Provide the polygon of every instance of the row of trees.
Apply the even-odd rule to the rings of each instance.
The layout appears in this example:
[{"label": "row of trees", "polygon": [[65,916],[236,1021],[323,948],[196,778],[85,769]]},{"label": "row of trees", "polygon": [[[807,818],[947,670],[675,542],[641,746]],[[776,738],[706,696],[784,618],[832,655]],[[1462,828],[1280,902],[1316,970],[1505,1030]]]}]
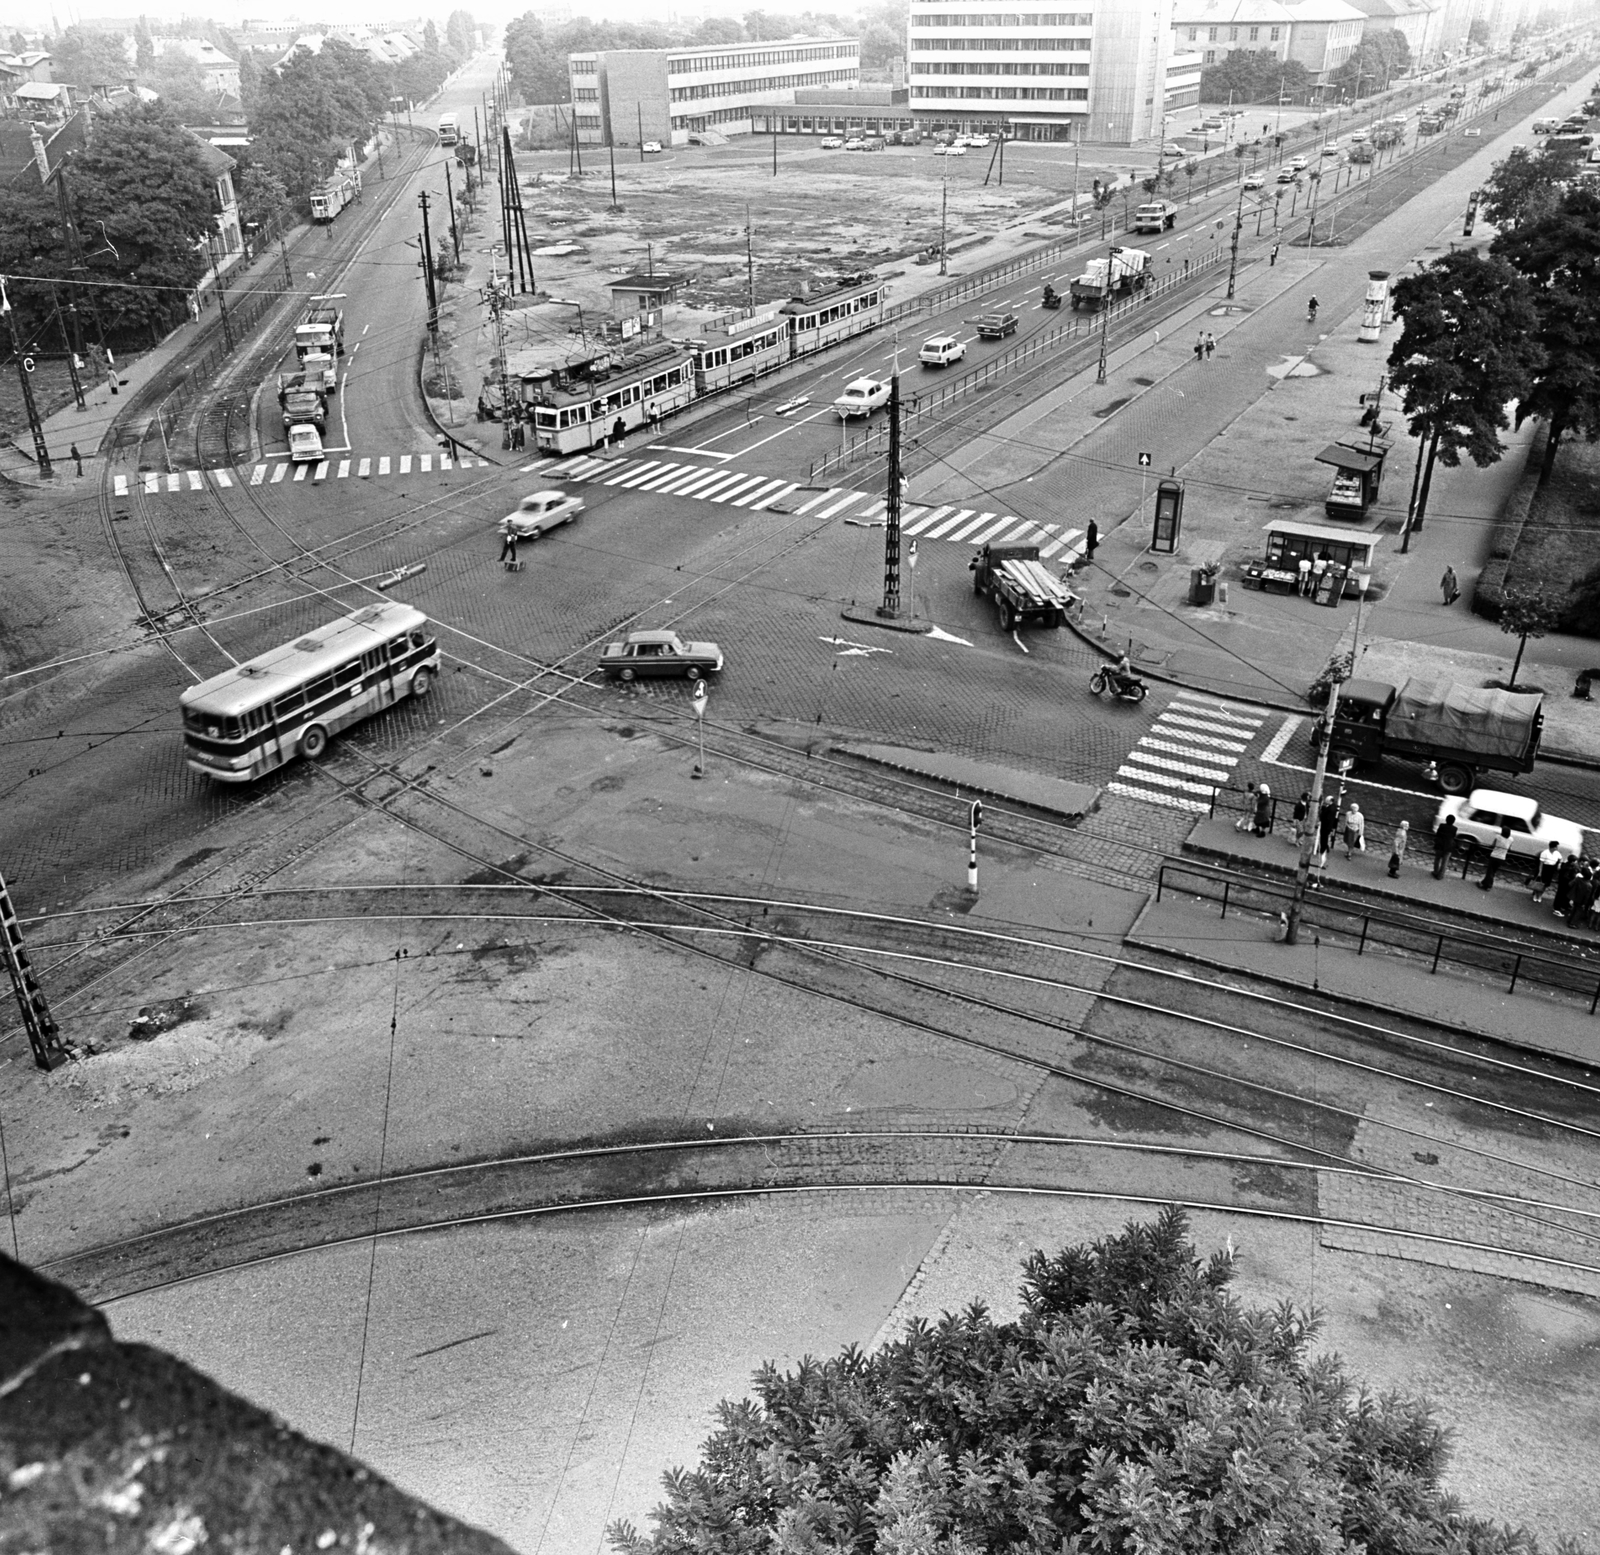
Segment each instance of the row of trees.
[{"label": "row of trees", "polygon": [[1000,1324],[978,1303],[866,1356],[857,1349],[783,1373],[768,1363],[754,1377],[755,1400],[724,1402],[697,1469],[668,1473],[652,1536],[618,1523],[609,1538],[621,1555],[1070,1555],[1095,1551],[1149,1555],[1340,1555],[1537,1554],[1533,1538],[1467,1516],[1441,1487],[1447,1439],[1426,1402],[1396,1395],[1373,1397],[1347,1377],[1337,1356],[1309,1353],[1320,1319],[1285,1304],[1274,1310],[1246,1309],[1227,1290],[1236,1272],[1231,1255],[1197,1256],[1183,1211],[1171,1208],[1151,1225],[1131,1225],[1119,1236],[1026,1260],[1019,1320]]},{"label": "row of trees", "polygon": [[[0,188],[0,273],[13,278],[11,296],[25,349],[67,350],[55,318],[59,302],[71,336],[73,296],[81,301],[76,321],[86,339],[116,346],[157,336],[184,317],[188,296],[207,268],[206,239],[215,232],[216,203],[213,178],[202,163],[201,147],[165,104],[135,104],[97,117],[89,146],[73,155],[68,164],[66,216],[58,190]],[[28,276],[77,279],[83,285],[29,283]],[[76,228],[76,242],[69,241],[67,217]],[[81,268],[73,271],[74,252]]]},{"label": "row of trees", "polygon": [[549,27],[532,10],[506,24],[504,46],[514,90],[526,104],[564,104],[570,100],[567,55],[610,49],[646,49],[768,41],[795,36],[860,36],[862,67],[869,71],[886,71],[894,59],[903,56],[907,9],[904,0],[880,0],[854,15],[829,13],[772,14],[757,10],[745,13],[742,19],[710,16],[692,27],[607,22],[581,18]]},{"label": "row of trees", "polygon": [[[1308,105],[1315,94],[1315,84],[1303,65],[1265,50],[1233,50],[1201,73],[1201,99],[1207,103]],[[1411,68],[1410,46],[1398,31],[1387,30],[1363,39],[1329,78],[1330,102],[1337,98],[1352,100],[1384,92]]]}]

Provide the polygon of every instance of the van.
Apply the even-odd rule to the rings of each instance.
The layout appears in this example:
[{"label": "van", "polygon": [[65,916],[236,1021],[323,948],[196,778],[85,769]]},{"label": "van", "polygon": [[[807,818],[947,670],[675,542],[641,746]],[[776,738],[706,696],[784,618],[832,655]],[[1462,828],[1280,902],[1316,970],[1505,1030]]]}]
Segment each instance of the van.
[{"label": "van", "polygon": [[1554,118],[1541,118],[1534,121],[1532,128],[1533,134],[1549,134],[1559,129],[1561,121]]}]

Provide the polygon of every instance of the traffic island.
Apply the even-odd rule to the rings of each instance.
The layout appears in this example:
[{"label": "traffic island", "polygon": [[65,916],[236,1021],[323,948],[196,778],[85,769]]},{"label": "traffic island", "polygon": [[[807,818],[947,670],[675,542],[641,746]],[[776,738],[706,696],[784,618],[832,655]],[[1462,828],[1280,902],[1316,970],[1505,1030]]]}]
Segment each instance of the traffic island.
[{"label": "traffic island", "polygon": [[1015,803],[1069,822],[1076,822],[1095,808],[1101,791],[1095,786],[1071,782],[958,755],[897,746],[838,741],[831,746],[832,752],[952,786],[962,796],[976,795]]},{"label": "traffic island", "polygon": [[935,623],[908,611],[891,614],[884,613],[881,607],[862,605],[850,600],[841,610],[841,618],[854,624],[870,626],[911,634],[927,635],[935,631]]}]

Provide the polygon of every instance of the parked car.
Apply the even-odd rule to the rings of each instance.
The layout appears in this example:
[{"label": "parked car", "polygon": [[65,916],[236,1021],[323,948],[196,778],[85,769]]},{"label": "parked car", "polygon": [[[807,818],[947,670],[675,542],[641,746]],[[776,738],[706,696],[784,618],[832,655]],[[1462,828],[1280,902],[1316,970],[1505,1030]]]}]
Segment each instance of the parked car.
[{"label": "parked car", "polygon": [[1584,829],[1570,821],[1543,812],[1537,800],[1492,789],[1473,789],[1468,795],[1445,798],[1440,805],[1435,818],[1435,829],[1449,816],[1454,815],[1459,835],[1486,851],[1501,832],[1502,824],[1510,824],[1512,855],[1534,857],[1551,841],[1570,853],[1581,857],[1584,847]]},{"label": "parked car", "polygon": [[863,377],[849,383],[834,403],[834,408],[843,420],[857,416],[866,417],[889,401],[891,386],[889,381]]},{"label": "parked car", "polygon": [[933,336],[924,342],[919,353],[919,361],[929,365],[948,365],[964,358],[966,351],[966,343],[955,335]]},{"label": "parked car", "polygon": [[500,521],[501,534],[514,534],[519,539],[534,540],[548,530],[571,521],[584,511],[585,504],[582,500],[559,490],[552,489],[534,492],[524,497],[515,510]]},{"label": "parked car", "polygon": [[824,139],[820,143],[820,148],[827,150],[837,150],[844,149],[845,142],[842,138],[834,137],[829,137]]},{"label": "parked car", "polygon": [[1359,144],[1365,142],[1368,138],[1367,133],[1362,130],[1354,130],[1349,136],[1350,143]]},{"label": "parked car", "polygon": [[954,144],[947,146],[936,146],[932,149],[935,155],[961,157],[966,155],[966,146],[962,144]]},{"label": "parked car", "polygon": [[1162,154],[1166,156],[1183,156],[1187,154],[1186,148],[1175,142],[1167,142],[1162,145]]},{"label": "parked car", "polygon": [[642,142],[641,151],[645,154],[660,154],[664,150],[661,142],[653,140]]},{"label": "parked car", "polygon": [[861,151],[865,149],[865,143],[863,139],[858,137],[852,137],[845,140],[843,144],[843,149],[847,151]]},{"label": "parked car", "polygon": [[671,630],[646,630],[630,633],[625,638],[607,644],[602,650],[600,668],[606,677],[630,682],[641,677],[683,676],[693,681],[724,668],[724,657],[717,643],[697,641],[686,642]]}]

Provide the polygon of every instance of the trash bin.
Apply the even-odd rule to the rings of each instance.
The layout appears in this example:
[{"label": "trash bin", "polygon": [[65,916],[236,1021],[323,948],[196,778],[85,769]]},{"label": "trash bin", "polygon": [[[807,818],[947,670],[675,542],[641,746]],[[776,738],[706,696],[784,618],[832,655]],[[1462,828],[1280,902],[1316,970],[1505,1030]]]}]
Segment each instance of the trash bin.
[{"label": "trash bin", "polygon": [[1203,606],[1209,605],[1214,601],[1215,585],[1214,575],[1202,568],[1191,568],[1191,579],[1189,601],[1190,605]]}]

